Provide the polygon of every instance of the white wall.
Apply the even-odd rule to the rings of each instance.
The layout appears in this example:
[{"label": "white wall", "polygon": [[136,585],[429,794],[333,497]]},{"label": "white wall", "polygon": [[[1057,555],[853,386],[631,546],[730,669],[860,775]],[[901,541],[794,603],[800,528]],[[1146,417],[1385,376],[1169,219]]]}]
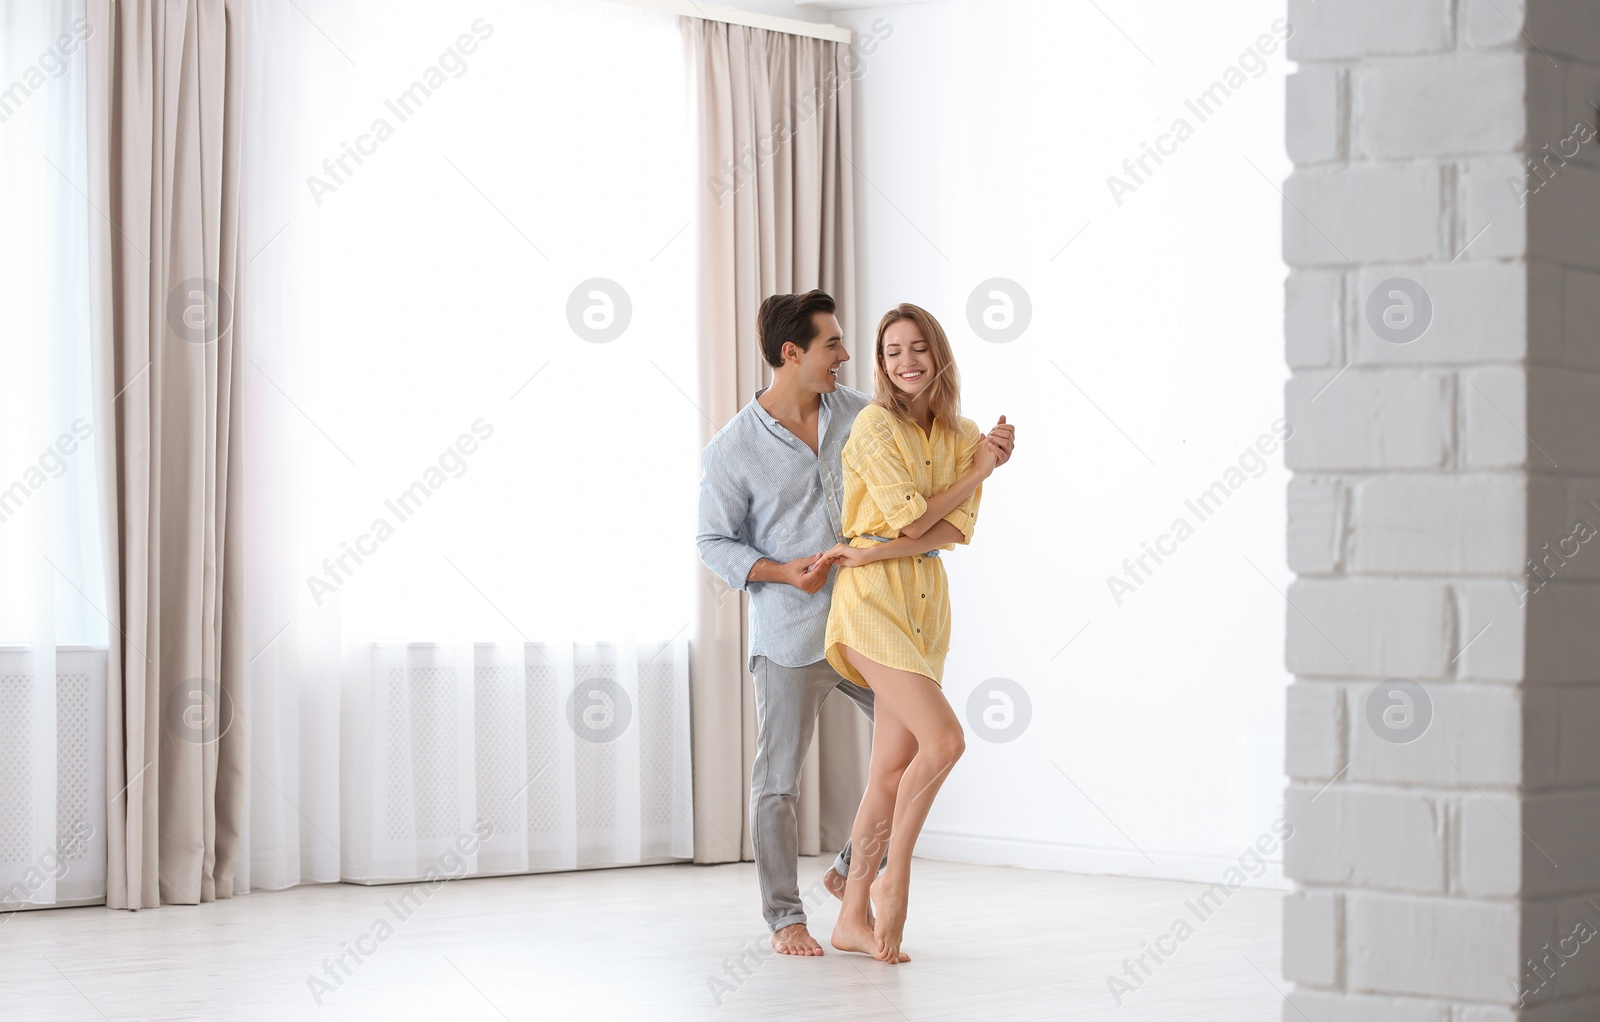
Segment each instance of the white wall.
[{"label": "white wall", "polygon": [[[964,379],[964,412],[986,428],[1003,412],[1019,426],[1017,458],[987,486],[974,548],[947,555],[957,618],[944,689],[964,720],[978,683],[998,676],[1018,681],[1032,704],[1031,723],[1015,741],[990,743],[969,730],[968,754],[945,786],[919,850],[937,858],[1215,881],[1282,814],[1286,480],[1280,447],[1203,523],[1184,504],[1223,476],[1284,412],[1279,184],[1289,169],[1283,149],[1283,7],[1263,0],[1220,6],[1104,0],[1099,4],[952,1],[841,12],[836,19],[877,40],[857,83],[856,180],[862,265],[862,304],[849,319],[855,355],[869,357],[877,317],[900,300],[928,306],[950,331]],[[1019,282],[1032,301],[1031,325],[1009,344],[980,340],[965,312],[975,284],[997,276]],[[1106,581],[1184,517],[1195,531],[1118,607]],[[1182,116],[1193,132],[1118,205],[1106,181]],[[1203,120],[1186,107],[1263,38],[1271,55]],[[1259,882],[1278,883],[1275,866]]]}]

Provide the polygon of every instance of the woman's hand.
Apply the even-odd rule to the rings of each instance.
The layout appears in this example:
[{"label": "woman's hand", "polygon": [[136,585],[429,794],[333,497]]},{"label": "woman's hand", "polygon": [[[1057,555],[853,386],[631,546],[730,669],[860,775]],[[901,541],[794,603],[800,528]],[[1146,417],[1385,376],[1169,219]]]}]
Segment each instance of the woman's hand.
[{"label": "woman's hand", "polygon": [[1008,462],[1014,449],[1015,437],[1015,429],[1014,424],[1007,423],[1005,415],[1000,415],[997,424],[986,434],[986,442],[996,448],[998,464],[1003,465]]},{"label": "woman's hand", "polygon": [[816,559],[807,569],[807,573],[820,570],[825,571],[836,563],[846,567],[861,567],[875,560],[869,550],[855,547],[840,542],[828,550],[818,554]]},{"label": "woman's hand", "polygon": [[972,468],[981,478],[987,479],[1002,460],[998,443],[985,434],[980,441],[974,454]]}]

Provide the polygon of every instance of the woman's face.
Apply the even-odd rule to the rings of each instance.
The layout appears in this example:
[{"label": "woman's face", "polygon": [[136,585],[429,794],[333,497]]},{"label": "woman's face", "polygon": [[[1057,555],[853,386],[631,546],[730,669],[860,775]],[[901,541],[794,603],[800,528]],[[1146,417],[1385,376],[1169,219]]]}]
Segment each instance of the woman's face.
[{"label": "woman's face", "polygon": [[934,357],[928,343],[915,323],[908,319],[900,319],[891,324],[884,333],[882,359],[885,372],[896,387],[907,396],[914,398],[930,387],[935,374]]}]

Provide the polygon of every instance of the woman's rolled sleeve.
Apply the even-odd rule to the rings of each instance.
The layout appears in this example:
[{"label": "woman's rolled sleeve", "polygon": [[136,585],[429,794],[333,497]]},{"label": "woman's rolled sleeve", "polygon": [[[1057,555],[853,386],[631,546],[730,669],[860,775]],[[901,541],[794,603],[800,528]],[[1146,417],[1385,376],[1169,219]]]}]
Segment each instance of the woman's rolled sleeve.
[{"label": "woman's rolled sleeve", "polygon": [[856,421],[843,455],[861,478],[868,497],[883,515],[888,529],[895,533],[922,516],[927,510],[926,500],[914,485],[911,472],[887,422],[880,416],[870,416],[869,421],[861,422],[869,416],[865,413]]},{"label": "woman's rolled sleeve", "polygon": [[[968,500],[945,516],[943,520],[950,523],[960,530],[963,535],[963,543],[970,543],[975,529],[976,513],[978,500],[981,494],[981,485]],[[940,549],[954,549],[955,543],[945,545]]]},{"label": "woman's rolled sleeve", "polygon": [[[981,483],[973,493],[942,519],[959,528],[964,538],[962,543],[970,543],[975,529],[976,516],[981,499],[982,489]],[[983,442],[983,434],[971,419],[962,419],[962,435],[958,457],[957,478],[963,476],[972,468],[978,444]],[[949,550],[954,549],[955,543],[943,545],[940,549]]]}]

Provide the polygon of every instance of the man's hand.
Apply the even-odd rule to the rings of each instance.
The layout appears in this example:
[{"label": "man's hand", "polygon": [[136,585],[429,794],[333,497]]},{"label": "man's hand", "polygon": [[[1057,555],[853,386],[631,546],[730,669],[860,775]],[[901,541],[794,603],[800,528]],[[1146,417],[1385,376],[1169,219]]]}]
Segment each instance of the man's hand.
[{"label": "man's hand", "polygon": [[829,571],[826,567],[815,570],[807,571],[816,561],[816,557],[803,557],[788,562],[782,565],[782,570],[787,577],[784,580],[810,594],[816,594],[828,581]]},{"label": "man's hand", "polygon": [[985,436],[985,441],[995,450],[997,466],[1005,464],[1009,460],[1014,448],[1014,426],[1006,422],[1006,417],[1001,415],[996,425]]},{"label": "man's hand", "polygon": [[815,594],[826,584],[829,574],[828,570],[805,571],[818,559],[813,555],[781,563],[764,558],[758,560],[749,573],[749,582],[776,582],[792,585],[810,594]]}]

